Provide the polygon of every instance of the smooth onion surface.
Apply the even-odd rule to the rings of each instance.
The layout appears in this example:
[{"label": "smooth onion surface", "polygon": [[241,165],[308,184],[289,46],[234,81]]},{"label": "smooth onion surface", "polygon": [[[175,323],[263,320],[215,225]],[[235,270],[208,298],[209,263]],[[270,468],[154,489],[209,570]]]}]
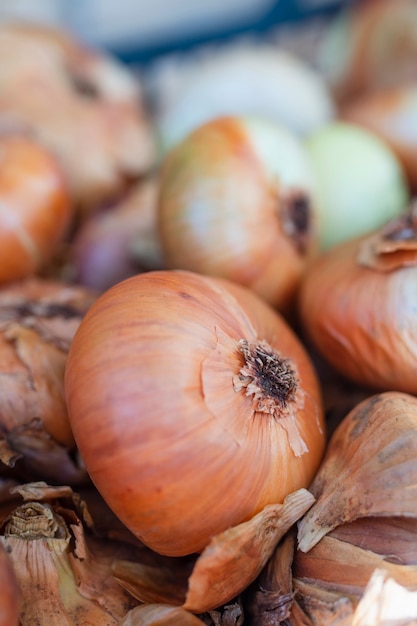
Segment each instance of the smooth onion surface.
[{"label": "smooth onion surface", "polygon": [[193,271],[203,274],[222,277],[250,288],[281,311],[287,308],[293,299],[300,277],[315,249],[315,178],[303,144],[286,128],[263,119],[250,117],[226,117],[214,119],[199,127],[167,154],[162,165],[158,206],[158,214],[161,245],[166,267]]},{"label": "smooth onion surface", "polygon": [[72,217],[73,210],[66,184],[59,164],[47,150],[28,137],[10,135],[6,135],[0,138],[0,282],[10,281],[26,277],[38,271],[51,257],[57,245],[64,235]]},{"label": "smooth onion surface", "polygon": [[346,120],[369,129],[383,139],[398,158],[404,169],[411,187],[414,193],[417,189],[417,86],[413,83],[408,83],[400,86],[363,94],[348,102],[345,106],[341,108],[340,115]]},{"label": "smooth onion surface", "polygon": [[[299,309],[302,324],[307,334],[324,357],[341,373],[362,385],[368,385],[376,389],[402,391],[417,394],[417,323],[416,318],[417,296],[417,268],[415,259],[389,271],[379,270],[364,266],[357,260],[363,242],[369,239],[363,236],[338,245],[316,259],[309,268],[300,287],[299,298]],[[392,258],[402,253],[393,251]],[[409,250],[410,255],[416,256],[414,250]]]},{"label": "smooth onion surface", "polygon": [[406,210],[409,200],[409,189],[401,163],[396,154],[377,134],[354,123],[338,120],[322,127],[307,138],[305,145],[315,172],[317,183],[317,200],[316,205],[318,241],[321,249],[326,249],[342,241],[367,233],[382,225],[389,219]]},{"label": "smooth onion surface", "polygon": [[[322,456],[325,438],[321,398],[316,375],[305,349],[283,318],[251,292],[228,282],[184,271],[161,271],[137,275],[116,285],[100,296],[85,316],[75,336],[68,356],[65,380],[67,404],[75,439],[90,476],[103,497],[125,525],[153,550],[168,555],[186,555],[202,550],[216,533],[250,518],[267,504],[281,502],[290,492],[309,485]],[[268,344],[278,358],[278,366],[287,369],[287,379],[295,385],[292,390],[282,374],[282,389],[275,387],[276,397],[262,395],[259,401],[246,385],[237,385],[245,359],[239,348],[239,340],[247,340],[250,345]],[[266,390],[269,379],[266,375],[264,382]],[[285,387],[288,395],[279,395]]]},{"label": "smooth onion surface", "polygon": [[156,97],[157,109],[156,122],[163,150],[170,149],[197,127],[211,119],[227,115],[255,115],[280,123],[298,135],[306,135],[334,118],[335,109],[328,85],[314,68],[295,55],[272,44],[247,43],[239,44],[234,43],[217,47],[205,55],[197,55],[180,64],[176,74],[171,65],[171,80],[162,80]]}]

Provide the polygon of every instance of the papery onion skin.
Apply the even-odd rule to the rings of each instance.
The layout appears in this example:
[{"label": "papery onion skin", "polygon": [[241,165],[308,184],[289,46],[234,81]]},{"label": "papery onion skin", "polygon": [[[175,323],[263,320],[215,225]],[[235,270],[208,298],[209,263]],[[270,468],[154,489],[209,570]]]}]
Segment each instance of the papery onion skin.
[{"label": "papery onion skin", "polygon": [[321,255],[311,264],[300,286],[298,307],[302,328],[318,350],[335,369],[351,380],[377,390],[394,390],[417,393],[417,350],[416,295],[417,267],[415,261],[391,271],[380,271],[362,265],[358,260],[359,252],[365,241],[372,241],[371,236],[364,236],[339,244]]},{"label": "papery onion skin", "polygon": [[59,163],[52,154],[31,138],[14,135],[3,135],[0,139],[0,283],[17,280],[36,273],[51,257],[55,248],[66,232],[72,218],[73,208],[66,182]]},{"label": "papery onion skin", "polygon": [[[184,271],[161,271],[142,274],[123,281],[100,296],[87,313],[74,338],[68,356],[65,380],[67,404],[73,433],[89,474],[103,497],[123,523],[146,544],[157,552],[174,556],[189,554],[203,550],[212,536],[251,517],[269,503],[279,503],[291,492],[310,483],[323,453],[325,439],[321,396],[317,377],[305,349],[283,318],[250,291],[224,281]],[[274,416],[254,411],[252,397],[245,394],[245,389],[235,390],[234,381],[244,362],[237,343],[243,339],[253,342],[266,341],[293,365],[297,380],[297,391]]]},{"label": "papery onion skin", "polygon": [[315,229],[315,179],[304,145],[287,129],[262,119],[245,117],[225,117],[212,120],[196,129],[166,155],[161,168],[158,210],[160,240],[165,267],[188,270],[228,279],[250,288],[279,310],[290,309],[301,275],[316,248]]},{"label": "papery onion skin", "polygon": [[83,315],[96,298],[96,293],[84,287],[36,277],[31,277],[6,284],[0,290],[0,427],[2,435],[26,426],[35,418],[41,420],[43,427],[53,440],[70,449],[74,449],[74,440],[68,418],[64,394],[64,369],[70,343]]},{"label": "papery onion skin", "polygon": [[0,603],[0,626],[17,626],[20,624],[19,617],[21,602],[21,592],[12,563],[6,550],[2,543],[0,543],[0,582],[1,586]]}]

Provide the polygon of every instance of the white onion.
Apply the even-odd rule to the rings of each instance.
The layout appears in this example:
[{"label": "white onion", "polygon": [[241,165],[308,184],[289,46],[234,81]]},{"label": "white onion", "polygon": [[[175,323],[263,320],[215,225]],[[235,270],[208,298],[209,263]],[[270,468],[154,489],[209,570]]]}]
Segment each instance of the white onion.
[{"label": "white onion", "polygon": [[323,78],[311,67],[294,55],[271,44],[255,45],[229,45],[186,65],[171,93],[165,95],[160,103],[160,113],[156,122],[159,132],[163,151],[177,143],[196,127],[211,119],[226,115],[253,115],[266,118],[285,126],[295,133],[303,135],[319,127],[334,117],[334,104],[328,88]]}]

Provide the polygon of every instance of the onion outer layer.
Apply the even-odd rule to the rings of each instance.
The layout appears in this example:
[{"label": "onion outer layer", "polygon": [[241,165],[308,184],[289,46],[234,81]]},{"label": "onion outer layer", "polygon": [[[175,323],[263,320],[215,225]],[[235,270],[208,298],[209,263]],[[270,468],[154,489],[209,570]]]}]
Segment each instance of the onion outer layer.
[{"label": "onion outer layer", "polygon": [[[68,409],[75,439],[88,471],[98,490],[122,522],[148,546],[160,553],[175,556],[201,551],[215,534],[250,518],[268,504],[282,502],[286,495],[310,483],[323,453],[325,436],[320,392],[316,375],[305,349],[285,321],[254,294],[228,282],[183,271],[155,271],[132,277],[111,288],[92,305],[75,335],[68,357],[65,381]],[[274,388],[275,400],[256,385],[259,380],[252,379],[243,355],[257,344],[266,350],[267,357],[256,355],[268,371],[269,348],[279,356],[278,374],[282,385]]]}]

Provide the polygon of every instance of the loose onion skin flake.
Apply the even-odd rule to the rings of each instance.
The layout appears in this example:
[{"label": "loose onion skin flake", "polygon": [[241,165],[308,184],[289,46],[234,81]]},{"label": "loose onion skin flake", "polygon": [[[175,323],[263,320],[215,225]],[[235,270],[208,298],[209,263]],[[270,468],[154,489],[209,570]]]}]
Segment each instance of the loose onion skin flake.
[{"label": "loose onion skin flake", "polygon": [[142,274],[123,281],[102,294],[86,315],[75,336],[69,352],[65,378],[66,395],[71,424],[77,444],[91,478],[104,498],[125,525],[153,550],[172,557],[202,551],[212,536],[253,516],[268,504],[282,502],[286,495],[310,483],[321,459],[325,441],[321,396],[316,375],[305,349],[283,318],[250,291],[226,281],[179,270],[162,270]]}]

